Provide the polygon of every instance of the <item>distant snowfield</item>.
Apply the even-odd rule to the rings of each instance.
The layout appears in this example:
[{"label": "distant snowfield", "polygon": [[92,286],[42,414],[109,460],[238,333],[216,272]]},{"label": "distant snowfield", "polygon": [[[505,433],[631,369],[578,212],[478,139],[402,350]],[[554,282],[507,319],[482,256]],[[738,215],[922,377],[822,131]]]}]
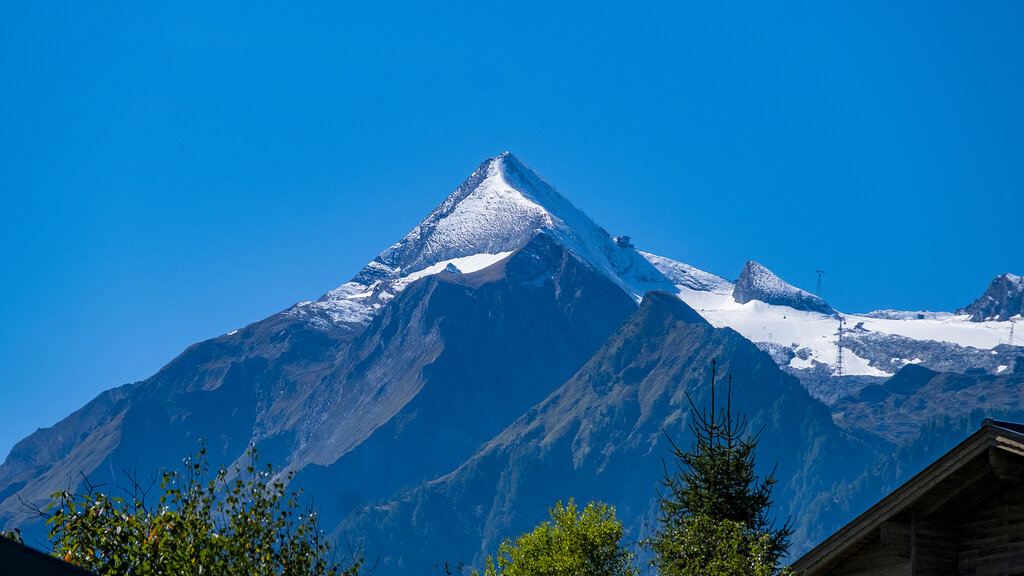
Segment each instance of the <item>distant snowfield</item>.
[{"label": "distant snowfield", "polygon": [[[805,358],[795,358],[789,363],[792,368],[802,369],[812,367],[814,360],[834,367],[837,357],[838,320],[834,317],[816,312],[801,311],[756,301],[740,304],[735,301],[731,292],[723,289],[712,291],[700,291],[679,285],[679,297],[716,327],[730,327],[752,341],[772,343],[796,349],[807,348],[811,355]],[[985,350],[1007,343],[1012,323],[1008,321],[996,322],[971,322],[966,315],[956,315],[949,313],[887,311],[884,315],[890,318],[879,318],[876,314],[841,314],[845,321],[844,331],[855,329],[900,336],[916,340],[929,340]],[[851,375],[888,376],[892,374],[870,366],[866,360],[855,355],[848,349],[844,349],[844,374]],[[915,359],[905,359],[905,363],[915,363]]]}]

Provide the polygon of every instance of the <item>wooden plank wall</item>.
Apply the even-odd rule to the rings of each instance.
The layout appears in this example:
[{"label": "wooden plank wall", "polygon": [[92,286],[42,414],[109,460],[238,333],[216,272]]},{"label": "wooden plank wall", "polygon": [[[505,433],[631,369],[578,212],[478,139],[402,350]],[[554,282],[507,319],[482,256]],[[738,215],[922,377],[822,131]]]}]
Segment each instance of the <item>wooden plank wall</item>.
[{"label": "wooden plank wall", "polygon": [[869,543],[861,548],[835,568],[828,572],[829,576],[911,576],[911,567],[909,557],[901,557],[895,554],[890,546],[882,543],[880,539],[874,539]]},{"label": "wooden plank wall", "polygon": [[947,521],[915,520],[911,523],[911,564],[913,576],[948,576],[957,574],[958,568],[958,532],[955,524]]},{"label": "wooden plank wall", "polygon": [[993,495],[971,507],[969,512],[957,519],[935,516],[924,519],[913,519],[908,522],[891,521],[882,524],[876,534],[849,556],[826,573],[830,576],[945,576],[958,574],[964,576],[1024,576],[1024,488],[1007,483],[986,483]]},{"label": "wooden plank wall", "polygon": [[971,576],[1013,576],[1024,575],[1024,490],[1019,486],[1012,486],[997,493],[976,511],[964,518],[960,526],[959,559],[959,574]]}]

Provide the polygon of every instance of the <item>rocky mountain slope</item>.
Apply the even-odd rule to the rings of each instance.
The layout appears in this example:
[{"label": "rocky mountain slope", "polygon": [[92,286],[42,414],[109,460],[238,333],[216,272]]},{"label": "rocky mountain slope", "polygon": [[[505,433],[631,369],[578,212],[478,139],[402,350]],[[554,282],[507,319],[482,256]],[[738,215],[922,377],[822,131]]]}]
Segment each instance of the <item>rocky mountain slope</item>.
[{"label": "rocky mountain slope", "polygon": [[795,310],[819,312],[826,315],[835,313],[831,307],[819,297],[789,285],[759,263],[748,261],[744,267],[734,286],[733,297],[737,303],[743,304],[756,300],[769,304],[791,308]]},{"label": "rocky mountain slope", "polygon": [[[834,502],[820,498],[835,477],[858,475],[869,462],[872,451],[834,425],[825,406],[811,399],[796,379],[781,372],[768,356],[731,329],[715,329],[684,303],[664,292],[650,292],[639,307],[572,378],[502,432],[451,473],[413,489],[359,509],[342,526],[345,533],[369,534],[369,540],[392,542],[391,551],[382,553],[382,569],[392,574],[444,561],[465,561],[479,565],[484,555],[493,552],[502,538],[525,531],[542,519],[545,509],[558,499],[599,499],[613,504],[628,524],[632,540],[643,536],[654,512],[656,489],[671,438],[688,445],[689,396],[698,405],[710,404],[712,362],[718,360],[719,380],[716,395],[724,403],[731,374],[733,406],[749,415],[752,430],[762,430],[758,457],[762,473],[768,473],[778,461],[776,499],[780,523],[791,515],[799,530],[795,545],[802,548],[828,534],[840,515],[832,514],[827,522],[817,522]],[[464,551],[465,557],[445,557],[447,551]]]},{"label": "rocky mountain slope", "polygon": [[849,429],[857,428],[885,439],[897,445],[911,440],[927,422],[939,414],[954,419],[968,416],[976,410],[991,415],[1017,407],[1024,407],[1024,355],[1017,357],[1015,369],[998,375],[987,374],[980,370],[971,370],[967,373],[939,372],[916,365],[908,365],[891,378],[878,385],[867,386],[855,394],[842,398],[832,406],[833,416],[836,422]]},{"label": "rocky mountain slope", "polygon": [[1007,321],[1015,319],[1019,321],[1024,313],[1024,277],[1008,273],[996,277],[982,296],[971,304],[958,310],[957,314],[968,314],[973,322],[983,322],[992,320]]}]

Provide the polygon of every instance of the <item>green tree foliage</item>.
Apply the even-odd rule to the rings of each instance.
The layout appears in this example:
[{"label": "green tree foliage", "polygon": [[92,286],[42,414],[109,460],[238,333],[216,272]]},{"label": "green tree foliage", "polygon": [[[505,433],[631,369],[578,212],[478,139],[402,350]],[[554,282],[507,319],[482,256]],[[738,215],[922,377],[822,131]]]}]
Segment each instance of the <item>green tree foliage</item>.
[{"label": "green tree foliage", "polygon": [[507,540],[500,545],[496,560],[488,556],[484,576],[634,576],[640,572],[633,564],[633,554],[620,544],[623,534],[622,524],[615,517],[614,508],[601,503],[590,502],[581,513],[571,498],[565,507],[559,501],[550,511],[551,521],[542,523],[531,532],[522,535],[513,542]]},{"label": "green tree foliage", "polygon": [[744,523],[728,520],[716,520],[704,515],[692,515],[684,518],[673,530],[662,532],[655,546],[658,556],[656,560],[660,574],[696,576],[771,576],[777,572],[771,535],[750,530]]},{"label": "green tree foliage", "polygon": [[246,452],[247,464],[210,472],[204,448],[184,461],[184,470],[162,473],[157,502],[149,496],[157,481],[144,488],[133,477],[124,497],[108,496],[89,484],[84,494],[57,493],[45,511],[53,555],[102,575],[314,575],[356,576],[362,559],[341,563],[332,560],[331,549],[320,528],[316,510],[299,502],[300,492],[285,489],[291,473],[280,479],[270,464],[260,468],[255,447]]},{"label": "green tree foliage", "polygon": [[[758,442],[758,433],[750,434],[746,417],[731,412],[731,377],[725,408],[715,409],[715,390],[716,368],[712,364],[711,409],[697,410],[692,401],[689,426],[694,438],[691,450],[683,451],[670,439],[674,468],[670,470],[667,464],[659,496],[658,527],[651,542],[656,557],[655,562],[661,574],[770,574],[775,572],[780,557],[785,554],[792,531],[788,523],[779,529],[768,516],[772,504],[771,491],[775,483],[774,472],[762,478],[756,474],[754,453]],[[742,571],[694,570],[701,566],[745,566]]]}]

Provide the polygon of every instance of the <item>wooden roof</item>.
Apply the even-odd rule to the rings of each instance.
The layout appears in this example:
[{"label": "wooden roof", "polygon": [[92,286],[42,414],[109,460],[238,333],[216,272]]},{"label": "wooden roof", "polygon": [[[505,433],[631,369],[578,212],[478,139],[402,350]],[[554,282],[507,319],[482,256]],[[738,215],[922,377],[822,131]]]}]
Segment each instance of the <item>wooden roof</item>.
[{"label": "wooden roof", "polygon": [[941,508],[948,510],[954,498],[965,507],[984,494],[974,494],[973,486],[989,475],[1006,480],[1024,479],[1024,424],[987,419],[979,430],[796,561],[791,566],[794,573],[803,576],[814,576],[833,568],[874,538],[895,520],[902,520],[913,514],[919,517],[931,515]]}]

